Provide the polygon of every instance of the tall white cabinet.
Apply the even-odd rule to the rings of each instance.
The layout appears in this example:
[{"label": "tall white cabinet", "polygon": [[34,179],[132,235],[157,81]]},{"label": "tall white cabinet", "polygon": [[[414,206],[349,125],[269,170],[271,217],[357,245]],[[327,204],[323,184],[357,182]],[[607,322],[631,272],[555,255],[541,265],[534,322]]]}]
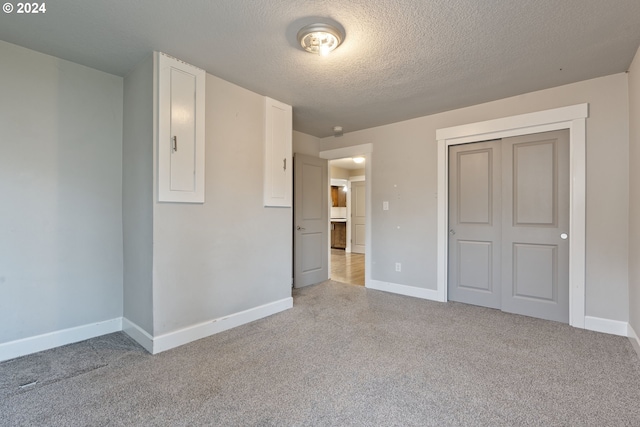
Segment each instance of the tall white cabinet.
[{"label": "tall white cabinet", "polygon": [[292,107],[265,96],[265,134],[264,157],[264,207],[292,207],[292,201]]},{"label": "tall white cabinet", "polygon": [[158,201],[166,202],[204,203],[205,191],[205,71],[162,53],[158,53],[158,177]]}]

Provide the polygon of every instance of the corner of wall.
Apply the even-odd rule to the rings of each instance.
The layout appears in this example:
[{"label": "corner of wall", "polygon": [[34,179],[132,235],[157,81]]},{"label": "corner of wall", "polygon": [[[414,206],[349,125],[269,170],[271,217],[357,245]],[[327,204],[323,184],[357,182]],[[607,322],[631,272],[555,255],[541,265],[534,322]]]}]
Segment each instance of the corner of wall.
[{"label": "corner of wall", "polygon": [[[637,167],[640,162],[640,123],[637,119],[640,115],[640,46],[628,72],[629,110],[629,246],[628,250],[629,256],[628,288],[629,294],[629,322],[630,330],[640,331],[640,267],[636,261],[640,255],[640,172]],[[638,339],[634,332],[637,351]]]},{"label": "corner of wall", "polygon": [[123,105],[124,123],[123,127],[122,190],[123,252],[124,275],[123,273],[123,316],[130,321],[151,329],[153,324],[152,313],[152,256],[153,200],[152,196],[153,180],[153,99],[153,56],[149,55],[132,69],[125,78],[124,85],[125,91]]},{"label": "corner of wall", "polygon": [[122,331],[125,333],[149,352],[153,354],[153,337],[143,329],[139,326],[128,319],[123,317],[122,324]]},{"label": "corner of wall", "polygon": [[634,349],[640,358],[640,339],[631,325],[629,325],[628,328],[628,337]]},{"label": "corner of wall", "polygon": [[172,349],[209,336],[258,320],[291,308],[293,307],[293,298],[289,297],[281,300],[219,318],[197,324],[175,331],[153,337],[141,328],[126,319],[123,319],[123,330],[127,334],[151,353],[155,354]]}]

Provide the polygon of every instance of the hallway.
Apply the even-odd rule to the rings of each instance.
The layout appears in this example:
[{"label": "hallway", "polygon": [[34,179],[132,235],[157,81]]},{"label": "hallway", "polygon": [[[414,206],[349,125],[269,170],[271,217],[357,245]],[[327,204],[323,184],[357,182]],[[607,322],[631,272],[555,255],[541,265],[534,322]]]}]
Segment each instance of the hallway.
[{"label": "hallway", "polygon": [[339,249],[331,249],[331,279],[335,281],[356,285],[365,286],[365,281],[364,274],[365,266],[364,262],[365,258],[364,254],[352,253],[347,253],[343,250]]}]

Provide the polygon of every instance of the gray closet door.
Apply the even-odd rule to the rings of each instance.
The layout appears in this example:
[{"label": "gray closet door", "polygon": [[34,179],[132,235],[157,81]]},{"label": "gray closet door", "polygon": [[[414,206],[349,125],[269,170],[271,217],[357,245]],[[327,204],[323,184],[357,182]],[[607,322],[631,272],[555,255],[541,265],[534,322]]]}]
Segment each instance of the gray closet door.
[{"label": "gray closet door", "polygon": [[499,140],[480,143],[452,146],[449,151],[449,268],[448,275],[449,285],[448,292],[450,300],[500,309],[501,290],[500,286],[501,260],[500,246],[501,208],[501,146]]},{"label": "gray closet door", "polygon": [[569,239],[569,131],[557,131],[504,139],[502,148],[503,160],[502,269],[502,311],[569,323]]},{"label": "gray closet door", "polygon": [[569,131],[556,131],[492,141],[449,147],[449,300],[494,308],[508,312],[569,323]]}]

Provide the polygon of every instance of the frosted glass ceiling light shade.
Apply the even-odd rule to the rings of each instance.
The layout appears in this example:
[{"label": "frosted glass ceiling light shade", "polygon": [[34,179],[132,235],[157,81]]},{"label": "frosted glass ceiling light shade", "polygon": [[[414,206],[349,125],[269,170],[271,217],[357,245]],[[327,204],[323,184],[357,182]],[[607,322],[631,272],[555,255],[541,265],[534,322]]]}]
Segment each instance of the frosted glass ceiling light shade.
[{"label": "frosted glass ceiling light shade", "polygon": [[297,38],[302,48],[308,52],[316,54],[325,55],[332,51],[340,45],[344,39],[344,34],[337,28],[328,24],[311,24],[304,27],[297,33]]},{"label": "frosted glass ceiling light shade", "polygon": [[355,157],[351,159],[353,160],[353,162],[357,164],[363,163],[365,159],[362,157]]}]

